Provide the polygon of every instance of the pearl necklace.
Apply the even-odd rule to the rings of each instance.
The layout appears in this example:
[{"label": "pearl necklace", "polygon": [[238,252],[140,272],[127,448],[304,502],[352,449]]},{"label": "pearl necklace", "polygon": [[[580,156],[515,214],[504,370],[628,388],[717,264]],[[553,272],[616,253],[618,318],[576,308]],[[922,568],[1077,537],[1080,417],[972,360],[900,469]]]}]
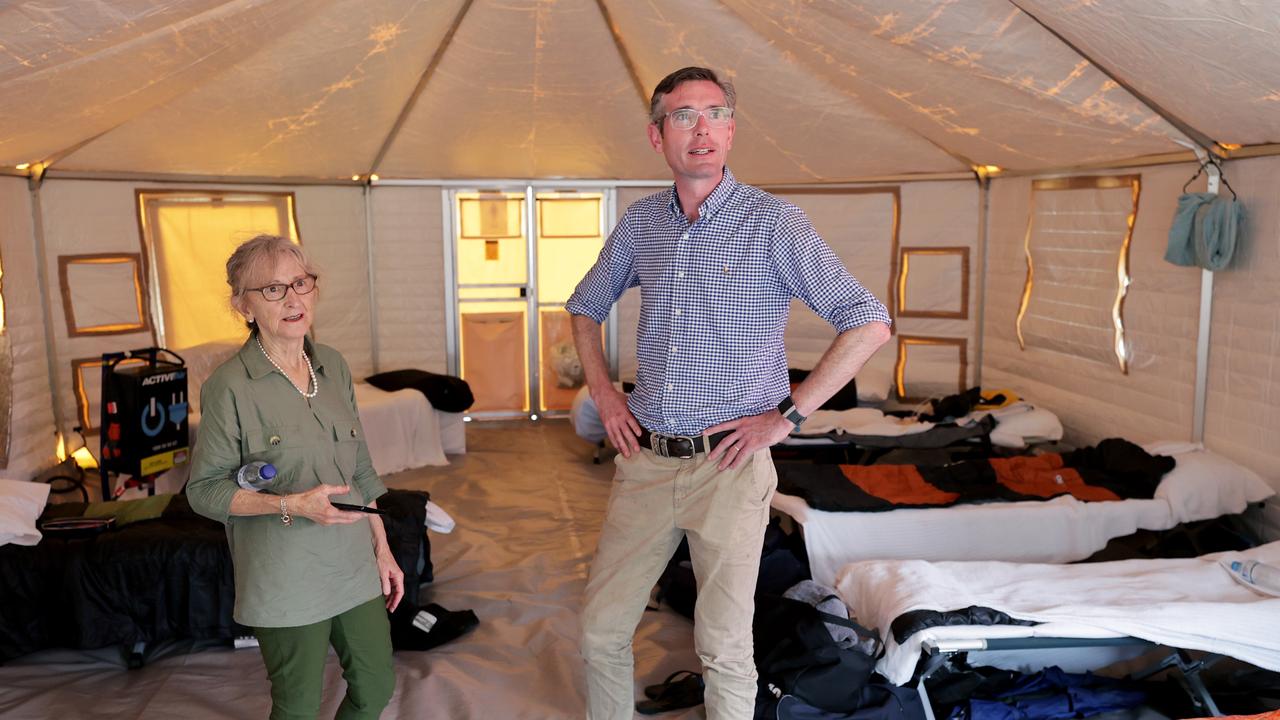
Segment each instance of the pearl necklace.
[{"label": "pearl necklace", "polygon": [[261,351],[275,369],[285,376],[289,381],[302,396],[307,399],[314,398],[318,392],[318,383],[313,366],[304,349],[301,354],[307,368],[310,380],[310,392],[305,391],[297,386],[285,371],[281,367],[270,355],[266,350],[259,337],[255,339]]}]

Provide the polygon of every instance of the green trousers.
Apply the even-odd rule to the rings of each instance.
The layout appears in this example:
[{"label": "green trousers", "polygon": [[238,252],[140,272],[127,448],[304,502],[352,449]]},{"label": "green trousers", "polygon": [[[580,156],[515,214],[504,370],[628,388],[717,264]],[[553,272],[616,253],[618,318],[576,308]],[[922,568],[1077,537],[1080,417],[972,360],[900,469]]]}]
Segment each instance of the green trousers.
[{"label": "green trousers", "polygon": [[395,686],[389,623],[382,596],[377,597],[330,619],[299,627],[256,628],[255,632],[271,683],[272,708],[270,720],[316,720],[323,698],[323,674],[330,644],[335,649],[348,687],[346,695],[336,715],[337,720],[376,720],[391,699]]}]

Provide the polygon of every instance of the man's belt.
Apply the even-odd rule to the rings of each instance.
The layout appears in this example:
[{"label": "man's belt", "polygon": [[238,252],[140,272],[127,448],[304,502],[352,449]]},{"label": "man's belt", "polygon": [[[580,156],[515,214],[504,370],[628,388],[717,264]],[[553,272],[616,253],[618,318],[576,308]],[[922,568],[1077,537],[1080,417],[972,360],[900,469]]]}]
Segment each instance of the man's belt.
[{"label": "man's belt", "polygon": [[703,436],[683,436],[652,433],[642,427],[638,442],[642,448],[647,448],[659,456],[682,459],[692,459],[696,454],[706,452],[712,449],[733,431],[726,430],[713,434],[709,437],[709,446],[705,445]]}]

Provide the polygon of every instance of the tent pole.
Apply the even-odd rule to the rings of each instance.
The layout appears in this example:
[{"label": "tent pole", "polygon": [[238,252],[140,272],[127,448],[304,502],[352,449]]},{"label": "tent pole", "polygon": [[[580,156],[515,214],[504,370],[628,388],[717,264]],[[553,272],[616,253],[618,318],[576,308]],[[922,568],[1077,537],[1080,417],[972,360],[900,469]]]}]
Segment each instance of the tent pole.
[{"label": "tent pole", "polygon": [[[1214,272],[1207,269],[1201,269],[1201,286],[1196,356],[1196,368],[1192,436],[1192,441],[1203,444],[1204,440],[1207,398],[1207,376],[1209,360],[1213,298]],[[1207,178],[1207,192],[1215,195],[1219,192],[1220,182],[1220,172],[1217,164],[1209,163],[1205,166]],[[1208,162],[1209,157],[1206,151],[1201,148],[1193,148],[1203,164]]]},{"label": "tent pole", "polygon": [[979,187],[979,210],[977,236],[978,244],[978,270],[979,276],[975,284],[977,289],[975,342],[974,385],[981,388],[983,371],[985,323],[985,293],[988,271],[987,267],[989,239],[989,191],[991,180],[984,172],[977,176]]},{"label": "tent pole", "polygon": [[363,189],[365,212],[366,252],[371,340],[371,358],[373,373],[381,373],[379,345],[379,329],[377,307],[376,279],[372,203],[372,182],[366,182]]},{"label": "tent pole", "polygon": [[62,432],[64,425],[61,406],[58,397],[53,329],[53,323],[49,302],[46,250],[43,222],[43,213],[41,199],[41,189],[44,177],[43,166],[37,166],[39,170],[34,169],[29,179],[33,225],[32,236],[35,259],[37,266],[36,277],[42,312],[45,340],[47,369],[54,423],[56,433]]}]

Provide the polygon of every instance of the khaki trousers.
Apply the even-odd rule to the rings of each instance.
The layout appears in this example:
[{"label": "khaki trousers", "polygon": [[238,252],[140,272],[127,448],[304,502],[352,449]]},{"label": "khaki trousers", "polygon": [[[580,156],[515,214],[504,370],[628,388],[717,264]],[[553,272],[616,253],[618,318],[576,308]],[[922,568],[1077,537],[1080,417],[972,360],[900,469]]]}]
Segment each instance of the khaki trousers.
[{"label": "khaki trousers", "polygon": [[634,660],[631,643],[652,589],[682,539],[687,534],[699,593],[695,609],[695,648],[704,670],[706,711],[709,720],[743,720],[753,717],[757,675],[753,659],[752,626],[755,588],[770,499],[776,485],[776,472],[768,449],[762,449],[736,470],[719,471],[703,452],[688,460],[661,457],[646,449],[627,458],[617,455],[615,479],[598,547],[584,596],[582,651],[586,665],[589,720],[630,720],[634,714]]}]

